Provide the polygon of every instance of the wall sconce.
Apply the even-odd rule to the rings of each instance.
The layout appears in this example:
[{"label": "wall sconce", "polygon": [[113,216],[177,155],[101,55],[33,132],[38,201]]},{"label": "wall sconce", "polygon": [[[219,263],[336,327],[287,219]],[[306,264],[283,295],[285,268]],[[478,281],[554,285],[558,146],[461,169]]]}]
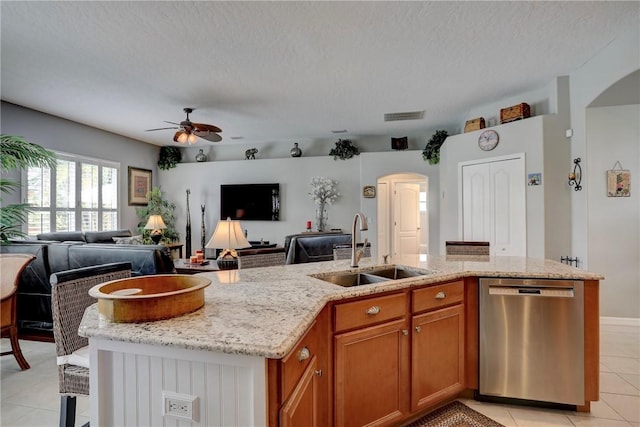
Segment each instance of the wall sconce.
[{"label": "wall sconce", "polygon": [[582,172],[580,164],[581,160],[580,158],[576,158],[572,161],[574,162],[574,167],[573,172],[568,173],[568,184],[571,186],[575,185],[574,191],[579,191],[582,189],[581,182],[581,178]]}]

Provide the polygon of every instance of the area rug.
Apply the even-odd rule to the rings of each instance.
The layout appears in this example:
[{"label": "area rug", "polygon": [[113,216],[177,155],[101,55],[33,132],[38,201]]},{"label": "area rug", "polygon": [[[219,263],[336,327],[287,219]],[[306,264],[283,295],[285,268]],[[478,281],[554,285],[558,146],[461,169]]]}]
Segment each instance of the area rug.
[{"label": "area rug", "polygon": [[470,408],[459,401],[455,401],[428,414],[404,427],[504,427],[503,425]]}]

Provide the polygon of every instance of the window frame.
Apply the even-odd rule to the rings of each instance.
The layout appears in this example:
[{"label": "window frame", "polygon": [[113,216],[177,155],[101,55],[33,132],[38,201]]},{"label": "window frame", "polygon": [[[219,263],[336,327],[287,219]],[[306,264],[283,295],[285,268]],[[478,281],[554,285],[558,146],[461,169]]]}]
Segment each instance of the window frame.
[{"label": "window frame", "polygon": [[[69,231],[82,231],[82,213],[86,211],[97,211],[97,225],[98,231],[104,230],[103,213],[110,212],[116,212],[117,219],[114,229],[120,229],[122,217],[121,186],[121,162],[107,160],[52,150],[56,156],[55,159],[75,163],[75,208],[60,208],[56,206],[57,185],[57,170],[52,168],[50,174],[50,198],[48,207],[32,207],[33,212],[49,212],[49,232],[56,232],[56,212],[67,210],[75,213],[74,230]],[[82,165],[98,166],[97,209],[82,207]],[[103,186],[103,171],[104,167],[116,169],[115,174],[117,178],[116,195],[116,201],[117,205],[115,209],[103,208]],[[22,191],[21,196],[23,203],[28,203],[29,182],[28,177],[28,168],[23,168],[21,172]],[[28,234],[29,230],[29,220],[22,225],[23,233]]]}]

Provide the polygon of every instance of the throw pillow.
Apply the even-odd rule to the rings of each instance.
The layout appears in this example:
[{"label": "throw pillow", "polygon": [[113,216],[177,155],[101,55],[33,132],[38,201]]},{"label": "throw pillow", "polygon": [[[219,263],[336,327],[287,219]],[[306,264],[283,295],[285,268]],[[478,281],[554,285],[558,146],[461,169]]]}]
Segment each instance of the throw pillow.
[{"label": "throw pillow", "polygon": [[143,242],[142,235],[135,235],[137,236],[125,237],[112,237],[116,244],[128,244],[139,245],[143,244]]}]

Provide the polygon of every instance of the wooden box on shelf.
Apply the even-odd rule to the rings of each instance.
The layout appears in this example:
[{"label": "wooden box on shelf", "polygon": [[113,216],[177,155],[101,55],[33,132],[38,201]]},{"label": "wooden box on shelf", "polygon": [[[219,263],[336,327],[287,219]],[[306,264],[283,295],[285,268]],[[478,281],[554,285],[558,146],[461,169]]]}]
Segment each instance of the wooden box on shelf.
[{"label": "wooden box on shelf", "polygon": [[485,128],[485,119],[482,117],[478,117],[480,118],[477,118],[466,121],[464,131],[465,133]]},{"label": "wooden box on shelf", "polygon": [[501,109],[500,114],[500,120],[501,124],[510,122],[530,117],[530,106],[525,103],[521,103],[516,105]]}]

